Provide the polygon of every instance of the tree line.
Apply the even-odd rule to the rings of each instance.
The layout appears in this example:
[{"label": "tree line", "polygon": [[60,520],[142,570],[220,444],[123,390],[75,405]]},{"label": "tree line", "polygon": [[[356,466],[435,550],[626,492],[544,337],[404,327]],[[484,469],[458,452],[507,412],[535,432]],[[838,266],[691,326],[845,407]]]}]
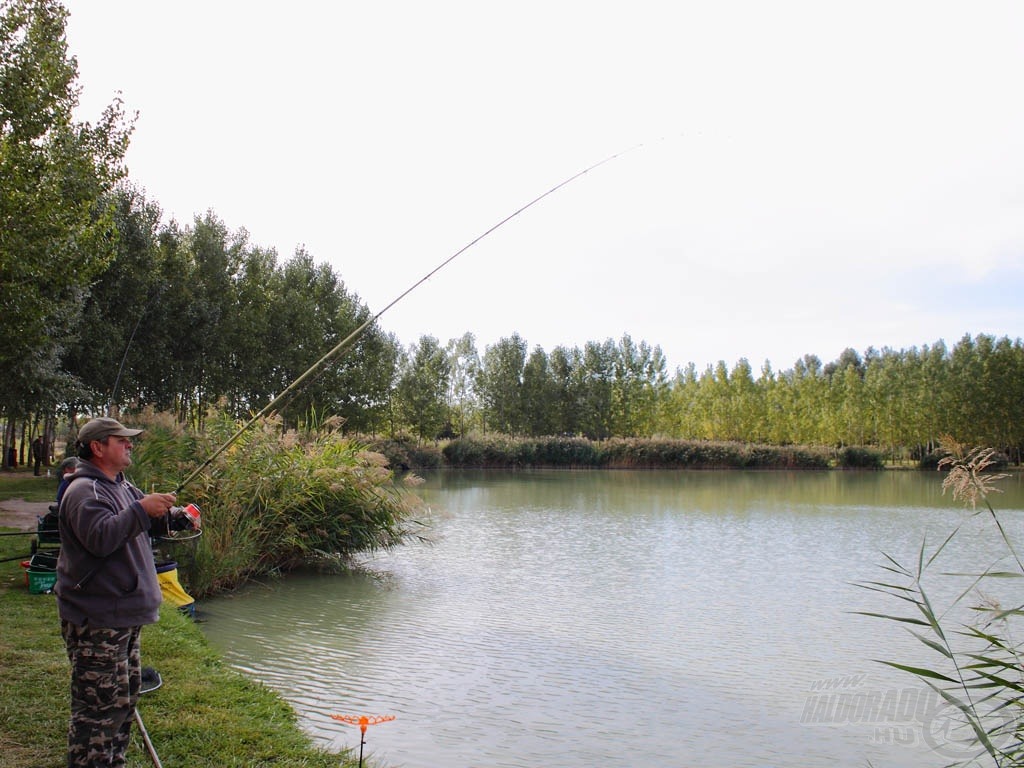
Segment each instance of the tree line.
[{"label": "tree line", "polygon": [[[730,368],[722,360],[699,371],[693,363],[671,372],[661,348],[628,336],[545,350],[514,333],[479,350],[471,332],[443,343],[428,334],[408,346],[372,323],[347,353],[324,368],[282,411],[287,424],[303,424],[327,414],[341,416],[349,432],[391,436],[407,433],[424,442],[474,433],[500,433],[516,437],[581,436],[590,439],[649,437],[783,445],[878,446],[899,455],[924,452],[946,433],[971,443],[1020,449],[1024,419],[1024,347],[1019,339],[964,335],[951,349],[942,341],[911,349],[847,350],[828,364],[809,354],[779,373],[766,362],[756,374],[744,358]],[[187,226],[161,222],[159,208],[137,190],[123,184],[112,192],[115,254],[82,294],[81,321],[68,331],[31,412],[5,411],[8,416],[75,414],[150,407],[171,413],[181,422],[199,425],[208,407],[217,403],[240,419],[263,407],[330,349],[373,315],[336,272],[301,249],[284,261],[274,251],[250,243],[245,230],[232,231],[210,211]]]},{"label": "tree line", "polygon": [[[3,0],[0,35],[0,273],[3,289],[0,343],[0,416],[5,424],[4,455],[17,446],[22,458],[36,433],[59,441],[57,419],[150,407],[195,427],[213,404],[241,418],[261,409],[336,344],[373,317],[369,309],[335,271],[299,247],[289,259],[251,242],[245,229],[231,230],[212,210],[186,224],[164,220],[161,208],[128,180],[123,161],[134,121],[116,100],[95,125],[74,121],[77,70],[64,41],[65,10],[53,0]],[[1024,353],[1020,339],[963,336],[950,350],[943,341],[907,350],[847,350],[831,363],[809,354],[778,373],[766,362],[756,373],[746,359],[698,368],[693,363],[670,372],[661,347],[628,336],[545,350],[514,333],[479,351],[472,333],[444,342],[427,334],[408,346],[372,323],[348,351],[321,371],[281,409],[286,424],[317,423],[324,415],[341,416],[350,432],[391,436],[407,433],[422,441],[478,433],[500,433],[518,437],[579,436],[594,439],[650,437],[788,445],[879,446],[895,455],[923,452],[943,435],[1020,452],[1024,402]]]}]

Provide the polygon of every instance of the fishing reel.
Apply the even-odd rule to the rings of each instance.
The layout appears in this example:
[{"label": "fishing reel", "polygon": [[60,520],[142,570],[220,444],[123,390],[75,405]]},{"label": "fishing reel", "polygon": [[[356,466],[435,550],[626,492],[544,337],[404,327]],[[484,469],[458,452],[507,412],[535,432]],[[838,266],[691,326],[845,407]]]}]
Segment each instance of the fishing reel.
[{"label": "fishing reel", "polygon": [[162,534],[153,537],[154,552],[159,542],[178,543],[190,541],[196,539],[202,535],[201,524],[201,511],[197,505],[191,503],[184,506],[173,506],[168,510],[166,531]]},{"label": "fishing reel", "polygon": [[190,531],[201,532],[201,512],[197,505],[191,503],[185,506],[172,506],[169,511],[169,516],[168,527],[170,531]]}]

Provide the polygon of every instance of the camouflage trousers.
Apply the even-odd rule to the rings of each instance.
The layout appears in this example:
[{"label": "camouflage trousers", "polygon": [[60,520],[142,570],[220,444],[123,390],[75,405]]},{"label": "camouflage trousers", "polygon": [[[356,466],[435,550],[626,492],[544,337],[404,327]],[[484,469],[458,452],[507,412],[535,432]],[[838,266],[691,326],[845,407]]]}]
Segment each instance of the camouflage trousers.
[{"label": "camouflage trousers", "polygon": [[122,628],[84,627],[62,620],[61,629],[71,667],[71,715],[68,734],[68,768],[98,767],[111,768],[124,766],[132,721],[141,686],[140,627]]}]

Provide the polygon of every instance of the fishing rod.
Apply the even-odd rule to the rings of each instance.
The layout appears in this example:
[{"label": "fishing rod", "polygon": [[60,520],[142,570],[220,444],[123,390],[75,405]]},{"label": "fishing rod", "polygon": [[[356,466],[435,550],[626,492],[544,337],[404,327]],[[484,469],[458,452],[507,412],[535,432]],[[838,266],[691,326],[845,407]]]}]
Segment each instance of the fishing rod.
[{"label": "fishing rod", "polygon": [[566,178],[502,219],[444,260],[405,290],[374,315],[359,326],[318,360],[233,434],[175,488],[174,493],[179,493],[192,482],[219,456],[238,440],[250,427],[296,394],[301,388],[318,370],[350,348],[360,336],[386,312],[462,254],[501,227],[550,195],[590,172],[643,146],[638,144],[627,149],[614,153]]},{"label": "fishing rod", "polygon": [[113,386],[109,403],[107,409],[107,414],[113,416],[115,412],[115,408],[117,400],[117,395],[126,360],[134,339],[142,320],[144,314],[144,310],[140,312],[125,348]]},{"label": "fishing rod", "polygon": [[117,396],[125,365],[128,355],[147,309],[150,306],[163,294],[167,287],[165,283],[156,288],[155,292],[148,298],[139,314],[124,350],[123,354],[111,393],[107,409],[107,415],[114,417],[117,406]]}]

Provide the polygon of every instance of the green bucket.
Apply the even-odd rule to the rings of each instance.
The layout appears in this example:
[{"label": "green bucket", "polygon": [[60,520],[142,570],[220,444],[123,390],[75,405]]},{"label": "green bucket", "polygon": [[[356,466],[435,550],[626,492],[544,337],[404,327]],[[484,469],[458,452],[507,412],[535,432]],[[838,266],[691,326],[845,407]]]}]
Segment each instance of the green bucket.
[{"label": "green bucket", "polygon": [[52,592],[55,585],[57,576],[55,571],[51,570],[37,570],[30,567],[26,572],[30,594],[40,594]]}]

